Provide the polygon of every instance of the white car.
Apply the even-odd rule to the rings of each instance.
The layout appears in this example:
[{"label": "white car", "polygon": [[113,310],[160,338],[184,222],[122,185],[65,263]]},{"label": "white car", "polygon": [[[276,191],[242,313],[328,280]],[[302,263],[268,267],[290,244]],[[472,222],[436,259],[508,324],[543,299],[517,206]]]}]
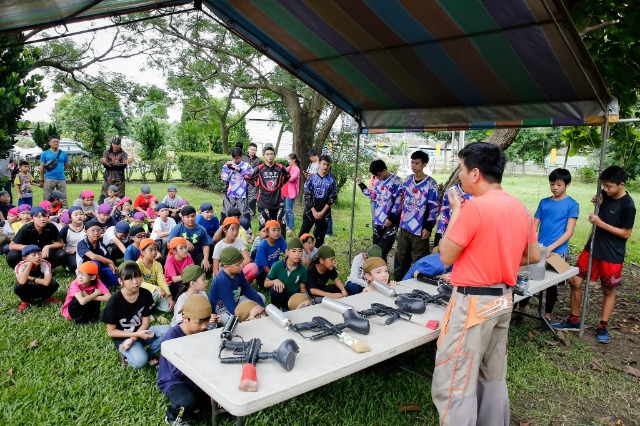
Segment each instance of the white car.
[{"label": "white car", "polygon": [[26,148],[21,148],[16,146],[14,149],[15,155],[20,159],[28,160],[33,159],[39,159],[42,153],[42,149],[38,147]]}]

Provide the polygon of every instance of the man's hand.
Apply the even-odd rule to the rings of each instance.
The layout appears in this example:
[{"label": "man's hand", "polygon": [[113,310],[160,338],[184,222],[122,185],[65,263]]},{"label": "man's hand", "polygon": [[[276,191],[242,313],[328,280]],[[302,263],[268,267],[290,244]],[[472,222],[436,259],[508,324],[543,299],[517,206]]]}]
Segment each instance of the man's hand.
[{"label": "man's hand", "polygon": [[43,259],[47,259],[49,256],[49,252],[50,250],[49,245],[47,245],[42,248],[42,257]]},{"label": "man's hand", "polygon": [[109,261],[108,263],[107,261],[107,265],[111,270],[112,272],[116,273],[117,269],[115,263],[113,261]]},{"label": "man's hand", "polygon": [[206,271],[209,271],[211,269],[211,265],[208,260],[208,259],[205,258],[201,263],[201,267]]},{"label": "man's hand", "polygon": [[453,214],[453,211],[458,210],[460,209],[462,204],[462,200],[460,196],[455,187],[451,187],[448,191],[448,198],[451,211]]},{"label": "man's hand", "polygon": [[328,293],[331,298],[338,299],[344,297],[343,294],[339,293]]},{"label": "man's hand", "polygon": [[357,177],[359,178],[356,178],[355,183],[359,185],[360,184],[363,182],[361,178]]},{"label": "man's hand", "polygon": [[388,219],[386,219],[384,225],[382,225],[386,228],[392,227],[393,225],[393,223]]},{"label": "man's hand", "polygon": [[283,282],[281,280],[277,279],[275,279],[273,285],[273,289],[279,293],[282,293],[284,290],[285,286]]},{"label": "man's hand", "polygon": [[[598,215],[593,214],[589,214],[589,215],[588,219],[590,223],[596,226],[601,227],[604,222],[598,216]],[[44,256],[44,250],[43,252],[43,258]]]},{"label": "man's hand", "polygon": [[421,238],[423,240],[428,240],[430,236],[431,232],[428,230],[423,228]]}]

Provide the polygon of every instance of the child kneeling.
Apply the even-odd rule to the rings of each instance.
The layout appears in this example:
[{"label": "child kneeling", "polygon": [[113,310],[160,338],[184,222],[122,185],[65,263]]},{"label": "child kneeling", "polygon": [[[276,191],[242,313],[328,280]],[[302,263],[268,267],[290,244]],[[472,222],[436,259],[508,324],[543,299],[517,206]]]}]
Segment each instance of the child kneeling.
[{"label": "child kneeling", "polygon": [[94,261],[89,261],[78,266],[76,274],[77,278],[70,284],[65,301],[61,309],[62,315],[68,320],[72,320],[79,325],[85,325],[99,320],[101,303],[108,301],[111,295],[109,291],[98,278],[98,266]]},{"label": "child kneeling", "polygon": [[150,327],[150,317],[154,307],[154,301],[151,292],[141,287],[143,281],[141,269],[135,262],[125,261],[119,266],[118,279],[121,288],[112,295],[105,307],[101,320],[106,324],[107,332],[121,356],[123,363],[127,363],[134,368],[140,368],[147,364],[149,357],[156,355],[160,351],[161,339],[170,329],[170,325],[161,325]]},{"label": "child kneeling", "polygon": [[[181,417],[184,415],[189,416],[197,410],[208,410],[211,406],[209,396],[161,354],[158,373],[157,384],[162,393],[169,399],[171,405],[166,410],[165,422],[169,424],[184,424]],[[204,331],[209,323],[212,313],[212,308],[206,296],[199,294],[193,294],[188,297],[182,307],[182,322],[170,329],[161,341],[165,341],[190,335]]]}]

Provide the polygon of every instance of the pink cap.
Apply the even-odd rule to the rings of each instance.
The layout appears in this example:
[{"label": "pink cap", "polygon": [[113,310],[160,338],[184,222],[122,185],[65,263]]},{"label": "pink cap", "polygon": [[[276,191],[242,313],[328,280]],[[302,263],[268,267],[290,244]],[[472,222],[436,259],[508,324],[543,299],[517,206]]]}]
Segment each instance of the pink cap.
[{"label": "pink cap", "polygon": [[178,207],[181,207],[185,205],[187,205],[190,203],[186,200],[182,200],[178,202]]},{"label": "pink cap", "polygon": [[8,214],[13,214],[11,215],[17,216],[18,214],[18,209],[19,208],[16,207],[12,208],[8,210]]},{"label": "pink cap", "polygon": [[105,203],[105,204],[100,205],[98,209],[98,213],[103,214],[110,214],[112,209],[110,205]]},{"label": "pink cap", "polygon": [[94,197],[94,193],[92,191],[88,190],[83,190],[80,195],[80,198],[89,198]]},{"label": "pink cap", "polygon": [[126,203],[126,202],[130,202],[132,200],[128,197],[123,197],[118,203],[118,207],[119,207]]},{"label": "pink cap", "polygon": [[149,199],[149,202],[153,201],[157,203],[158,202],[158,198],[157,198],[153,196]]},{"label": "pink cap", "polygon": [[60,214],[59,218],[59,222],[64,224],[68,224],[70,223],[70,219],[68,211],[64,211],[64,212]]},{"label": "pink cap", "polygon": [[47,200],[44,200],[39,203],[39,206],[44,208],[45,210],[50,211],[52,206],[52,204],[51,202]]}]

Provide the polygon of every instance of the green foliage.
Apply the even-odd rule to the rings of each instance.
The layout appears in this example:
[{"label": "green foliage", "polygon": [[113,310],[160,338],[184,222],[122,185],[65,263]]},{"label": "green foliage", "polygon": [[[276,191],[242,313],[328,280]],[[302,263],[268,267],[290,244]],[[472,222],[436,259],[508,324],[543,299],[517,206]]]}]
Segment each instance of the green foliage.
[{"label": "green foliage", "polygon": [[590,167],[582,167],[577,170],[577,177],[580,182],[585,183],[594,183],[598,180],[598,175],[596,170]]},{"label": "green foliage", "polygon": [[[184,119],[184,113],[183,116],[183,120],[177,125],[176,139],[174,148],[176,151],[199,152],[209,152],[209,139],[211,134],[216,135],[218,140],[220,135],[219,126],[217,129],[210,123],[205,123],[199,120],[191,119]],[[220,151],[212,151],[215,152],[222,152]]]},{"label": "green foliage", "polygon": [[83,164],[88,170],[87,180],[90,182],[94,182],[98,181],[98,177],[104,172],[104,167],[102,163],[102,155],[98,156],[95,156],[84,160]]},{"label": "green foliage", "polygon": [[509,161],[521,163],[528,161],[532,161],[536,164],[543,165],[546,157],[550,153],[552,148],[560,148],[562,143],[560,136],[561,132],[559,127],[554,127],[550,128],[532,128],[522,129],[518,134],[515,140],[505,152]]},{"label": "green foliage", "polygon": [[[41,49],[32,47],[26,48],[22,45],[12,47],[0,48],[0,157],[4,157],[10,151],[14,144],[13,136],[21,130],[28,128],[29,122],[20,120],[25,112],[33,108],[47,96],[41,85],[43,76],[38,74],[28,75],[34,70],[36,62],[41,54]],[[0,36],[0,45],[10,44],[23,41],[21,35],[8,34]]]},{"label": "green foliage", "polygon": [[221,170],[225,162],[229,160],[229,155],[224,155],[187,152],[177,153],[177,165],[183,180],[197,186],[217,192],[223,192],[226,188],[226,184],[220,177]]},{"label": "green foliage", "polygon": [[148,162],[149,168],[150,173],[154,175],[156,182],[162,182],[167,181],[171,179],[171,173],[174,163],[165,158],[161,158],[159,159],[154,159]]},{"label": "green foliage", "polygon": [[146,161],[163,156],[166,151],[163,147],[165,140],[165,130],[158,119],[150,115],[146,115],[140,119],[136,120],[133,130],[133,136],[141,145],[140,158]]},{"label": "green foliage", "polygon": [[[242,118],[237,125],[231,128],[229,134],[229,139],[232,146],[237,142],[242,142],[245,149],[245,151],[251,141],[249,133],[246,126],[246,119]],[[230,146],[229,152],[233,148]]]},{"label": "green foliage", "polygon": [[68,166],[65,171],[65,175],[68,181],[75,183],[82,182],[83,177],[83,173],[85,165],[85,159],[80,155],[76,155],[74,156],[70,156]]},{"label": "green foliage", "polygon": [[55,124],[51,123],[45,128],[41,127],[41,123],[37,123],[36,127],[33,132],[32,135],[33,140],[36,145],[37,146],[44,150],[42,151],[49,149],[48,138],[51,136],[59,136],[58,130]]},{"label": "green foliage", "polygon": [[[617,164],[624,168],[628,175],[630,180],[636,180],[640,175],[640,129],[637,123],[618,123],[611,126],[610,138],[607,147],[607,154],[613,159],[613,164]],[[638,109],[635,114],[638,115]],[[611,163],[607,163],[609,166]]]}]

